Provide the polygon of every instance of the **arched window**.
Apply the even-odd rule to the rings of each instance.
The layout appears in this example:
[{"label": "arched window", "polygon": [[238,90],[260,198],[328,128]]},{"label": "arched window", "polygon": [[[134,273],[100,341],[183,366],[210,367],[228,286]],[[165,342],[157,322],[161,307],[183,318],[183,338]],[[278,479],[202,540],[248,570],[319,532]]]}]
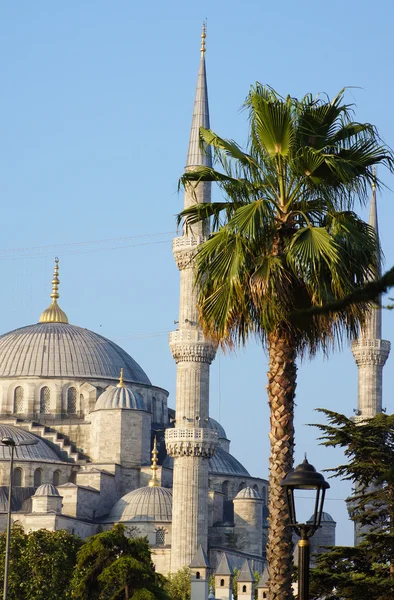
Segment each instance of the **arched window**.
[{"label": "arched window", "polygon": [[220,582],[220,586],[223,587],[224,587],[225,581],[224,583],[224,579],[221,579]]},{"label": "arched window", "polygon": [[224,500],[229,500],[229,481],[227,480],[222,483],[222,492],[224,496]]},{"label": "arched window", "polygon": [[17,413],[23,413],[24,411],[24,389],[20,386],[19,386],[15,388],[14,395],[14,412]]},{"label": "arched window", "polygon": [[40,413],[49,413],[50,411],[50,389],[46,386],[45,386],[41,389],[40,394]]},{"label": "arched window", "polygon": [[164,546],[165,544],[165,530],[162,528],[160,528],[156,530],[156,545],[159,546]]},{"label": "arched window", "polygon": [[263,592],[263,599],[267,598],[266,592]]},{"label": "arched window", "polygon": [[263,500],[263,505],[266,506],[267,504],[267,499],[266,488],[264,487],[262,487],[261,492],[261,496]]},{"label": "arched window", "polygon": [[36,469],[34,472],[34,487],[39,487],[42,483],[42,470],[40,469]]},{"label": "arched window", "polygon": [[13,472],[13,485],[16,487],[22,487],[23,485],[23,470],[20,468],[15,468]]},{"label": "arched window", "polygon": [[247,589],[247,586],[245,585],[244,584],[242,589],[243,593],[246,593]]},{"label": "arched window", "polygon": [[254,491],[256,492],[259,497],[260,497],[259,489],[257,485],[255,484],[253,487]]},{"label": "arched window", "polygon": [[246,487],[246,486],[245,482],[241,482],[239,485],[238,491],[240,491]]},{"label": "arched window", "polygon": [[60,472],[61,471],[57,470],[53,473],[53,484],[54,486],[58,486],[60,483]]},{"label": "arched window", "polygon": [[77,392],[76,388],[72,387],[70,387],[67,392],[67,413],[70,414],[75,414],[76,412],[77,404],[76,406],[77,398]]},{"label": "arched window", "polygon": [[200,572],[197,571],[196,574],[196,579],[200,579]]}]

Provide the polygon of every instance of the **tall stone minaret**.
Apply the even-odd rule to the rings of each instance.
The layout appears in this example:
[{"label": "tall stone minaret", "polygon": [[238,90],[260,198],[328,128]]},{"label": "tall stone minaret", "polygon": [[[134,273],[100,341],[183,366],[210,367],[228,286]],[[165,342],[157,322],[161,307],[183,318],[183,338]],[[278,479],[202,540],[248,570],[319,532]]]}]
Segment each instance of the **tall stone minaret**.
[{"label": "tall stone minaret", "polygon": [[[358,405],[356,415],[354,419],[357,422],[370,417],[374,416],[382,411],[382,375],[383,367],[388,357],[390,350],[390,342],[381,339],[382,331],[382,318],[380,302],[376,308],[372,308],[358,339],[352,345],[352,350],[358,369]],[[376,194],[376,186],[373,184],[369,219],[369,223],[375,230],[378,237],[378,228]]]},{"label": "tall stone minaret", "polygon": [[[180,274],[180,304],[178,329],[170,334],[170,348],[177,365],[176,398],[176,417],[175,428],[166,430],[166,445],[168,454],[174,458],[171,567],[171,573],[190,564],[200,545],[207,551],[208,539],[208,459],[214,454],[217,434],[208,428],[209,406],[209,377],[210,365],[215,356],[216,348],[204,335],[198,323],[197,299],[195,287],[194,257],[198,246],[208,233],[206,224],[200,223],[189,229],[184,228],[183,235],[173,240],[173,252]],[[209,115],[205,60],[205,25],[202,33],[201,56],[186,167],[186,171],[192,171],[196,166],[212,166],[211,154],[202,152],[199,143],[199,126],[209,128]],[[197,203],[210,202],[211,192],[209,183],[200,183],[194,193],[186,189],[184,200],[185,208]]]}]

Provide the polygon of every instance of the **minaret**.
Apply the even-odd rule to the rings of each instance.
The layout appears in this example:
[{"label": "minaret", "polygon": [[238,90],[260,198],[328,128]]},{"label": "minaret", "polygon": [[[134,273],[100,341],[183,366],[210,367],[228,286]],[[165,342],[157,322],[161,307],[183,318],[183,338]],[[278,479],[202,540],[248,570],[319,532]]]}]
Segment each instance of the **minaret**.
[{"label": "minaret", "polygon": [[[358,369],[358,406],[355,419],[356,422],[361,421],[366,418],[372,417],[382,412],[382,375],[383,367],[388,357],[390,350],[390,342],[381,339],[382,331],[382,323],[381,304],[379,300],[379,304],[372,308],[358,339],[352,345],[352,350]],[[376,191],[376,185],[373,184],[370,210],[369,223],[376,231],[376,236],[379,238],[377,214]]]},{"label": "minaret", "polygon": [[[170,348],[177,365],[176,396],[176,419],[175,428],[166,430],[166,445],[168,454],[174,458],[173,483],[173,501],[171,573],[183,567],[188,567],[200,545],[208,552],[208,459],[214,454],[217,434],[208,428],[209,406],[209,377],[210,365],[215,356],[216,348],[204,335],[198,323],[197,299],[195,287],[194,257],[198,246],[204,239],[207,233],[205,224],[199,224],[188,229],[184,228],[183,235],[173,241],[173,253],[180,272],[180,304],[178,329],[170,334]],[[199,130],[201,126],[209,128],[209,115],[205,60],[205,40],[206,34],[204,25],[201,37],[201,56],[187,159],[186,171],[190,171],[199,166],[211,166],[212,162],[210,152],[204,154],[199,145]],[[185,208],[197,203],[210,202],[210,183],[200,183],[195,191],[186,190],[184,200]]]}]

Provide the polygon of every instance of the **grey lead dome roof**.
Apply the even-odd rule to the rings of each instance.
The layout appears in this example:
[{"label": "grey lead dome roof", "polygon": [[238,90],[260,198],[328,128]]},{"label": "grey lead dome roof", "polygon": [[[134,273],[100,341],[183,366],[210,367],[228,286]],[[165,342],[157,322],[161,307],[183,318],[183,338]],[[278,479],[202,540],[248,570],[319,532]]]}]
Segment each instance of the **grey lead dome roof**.
[{"label": "grey lead dome roof", "polygon": [[167,488],[157,486],[140,488],[126,494],[114,505],[106,520],[117,521],[172,521],[172,491]]},{"label": "grey lead dome roof", "polygon": [[115,343],[89,330],[64,323],[40,323],[15,330],[0,336],[0,377],[26,377],[30,376],[47,377],[56,377],[118,379],[120,370],[124,367],[124,377],[126,381],[151,385],[149,378],[135,360]]},{"label": "grey lead dome roof", "polygon": [[[214,456],[209,459],[209,474],[234,475],[238,475],[250,477],[250,475],[246,469],[236,458],[219,446],[217,445]],[[167,455],[163,462],[163,467],[173,469],[173,458]]]},{"label": "grey lead dome roof", "polygon": [[143,397],[139,393],[134,391],[127,387],[121,387],[109,386],[100,396],[97,401],[94,410],[107,409],[128,409],[145,410],[145,407]]},{"label": "grey lead dome roof", "polygon": [[[58,462],[63,462],[55,452],[49,446],[45,441],[29,432],[15,426],[0,424],[0,440],[6,437],[13,439],[16,443],[14,454],[14,458],[17,463],[17,461]],[[10,460],[10,450],[7,446],[0,444],[0,460]],[[26,445],[18,446],[19,442],[26,442],[37,441],[37,443],[33,445]]]}]

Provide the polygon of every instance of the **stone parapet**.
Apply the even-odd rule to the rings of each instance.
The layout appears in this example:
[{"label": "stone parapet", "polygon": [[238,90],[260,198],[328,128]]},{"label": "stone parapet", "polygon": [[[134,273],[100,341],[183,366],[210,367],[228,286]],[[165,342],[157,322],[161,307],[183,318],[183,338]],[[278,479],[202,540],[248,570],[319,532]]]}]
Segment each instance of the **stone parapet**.
[{"label": "stone parapet", "polygon": [[366,339],[361,339],[353,342],[352,345],[352,352],[356,362],[357,366],[364,366],[371,365],[384,366],[390,352],[391,345],[389,341],[378,339],[374,339],[370,340]]},{"label": "stone parapet", "polygon": [[214,455],[218,439],[218,432],[205,428],[176,428],[172,429],[166,429],[165,434],[165,439],[167,452],[171,457],[190,456],[196,456],[206,458],[210,458]]},{"label": "stone parapet", "polygon": [[202,243],[204,240],[203,236],[191,237],[185,235],[180,237],[174,238],[172,244],[173,255],[179,270],[193,267],[193,260],[195,256],[198,245]]},{"label": "stone parapet", "polygon": [[211,341],[207,339],[199,328],[192,328],[188,329],[182,329],[171,332],[169,336],[169,343],[172,354],[176,362],[201,362],[211,364],[216,354],[216,345]]}]

